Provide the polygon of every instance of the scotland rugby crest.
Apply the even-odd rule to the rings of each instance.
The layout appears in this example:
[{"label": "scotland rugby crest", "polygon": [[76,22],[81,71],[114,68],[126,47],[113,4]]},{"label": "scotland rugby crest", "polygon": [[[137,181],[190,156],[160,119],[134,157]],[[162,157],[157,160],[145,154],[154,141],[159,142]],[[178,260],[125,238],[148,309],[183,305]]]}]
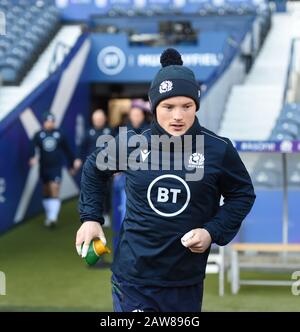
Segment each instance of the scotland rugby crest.
[{"label": "scotland rugby crest", "polygon": [[160,84],[159,89],[160,94],[168,92],[172,90],[173,88],[173,82],[168,80],[164,81]]},{"label": "scotland rugby crest", "polygon": [[193,168],[204,168],[204,163],[205,159],[203,154],[199,153],[195,152],[197,153],[194,153],[190,156],[188,164],[188,167]]}]

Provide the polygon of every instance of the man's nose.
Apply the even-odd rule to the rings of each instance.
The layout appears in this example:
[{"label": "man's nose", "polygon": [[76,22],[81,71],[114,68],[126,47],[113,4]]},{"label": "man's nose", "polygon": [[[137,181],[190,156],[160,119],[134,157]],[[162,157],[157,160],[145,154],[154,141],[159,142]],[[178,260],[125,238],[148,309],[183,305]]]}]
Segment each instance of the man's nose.
[{"label": "man's nose", "polygon": [[176,108],[174,111],[173,117],[175,121],[176,120],[177,121],[182,120],[183,116],[182,114],[182,110],[180,108]]}]

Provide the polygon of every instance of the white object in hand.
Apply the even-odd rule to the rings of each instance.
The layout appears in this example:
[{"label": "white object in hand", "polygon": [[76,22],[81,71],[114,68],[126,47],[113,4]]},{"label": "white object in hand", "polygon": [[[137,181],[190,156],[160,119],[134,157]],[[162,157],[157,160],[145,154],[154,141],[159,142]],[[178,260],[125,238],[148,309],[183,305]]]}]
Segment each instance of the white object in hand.
[{"label": "white object in hand", "polygon": [[186,247],[186,242],[191,239],[194,235],[194,233],[192,229],[191,231],[190,231],[184,235],[181,239],[181,241],[182,245]]}]

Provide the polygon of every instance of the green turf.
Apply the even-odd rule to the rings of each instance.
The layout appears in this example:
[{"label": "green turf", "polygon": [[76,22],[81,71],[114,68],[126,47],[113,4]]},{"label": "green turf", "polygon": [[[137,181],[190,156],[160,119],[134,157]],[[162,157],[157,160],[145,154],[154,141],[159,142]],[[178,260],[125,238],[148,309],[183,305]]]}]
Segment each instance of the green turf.
[{"label": "green turf", "polygon": [[[77,254],[75,250],[75,235],[79,225],[75,199],[64,204],[60,216],[59,228],[52,230],[45,229],[43,225],[43,215],[39,216],[13,229],[0,237],[0,271],[5,272],[7,284],[7,295],[0,297],[0,311],[112,311],[110,280],[111,273],[108,267],[97,269],[87,267],[85,263]],[[293,296],[290,287],[265,287],[243,286],[237,296],[230,295],[229,285],[226,286],[226,294],[222,299],[218,295],[218,286],[217,275],[210,275],[206,278],[203,310],[208,311],[300,311],[300,296]],[[111,231],[106,231],[109,246],[111,247]],[[111,256],[106,255],[105,261],[111,261]],[[269,278],[276,278],[276,275],[265,275]]]}]

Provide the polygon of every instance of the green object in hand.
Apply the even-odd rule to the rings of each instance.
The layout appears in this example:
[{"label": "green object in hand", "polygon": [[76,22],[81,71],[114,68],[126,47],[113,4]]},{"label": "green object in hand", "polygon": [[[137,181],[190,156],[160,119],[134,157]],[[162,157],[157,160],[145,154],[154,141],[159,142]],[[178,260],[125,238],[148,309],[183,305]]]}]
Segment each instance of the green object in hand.
[{"label": "green object in hand", "polygon": [[97,263],[97,262],[103,254],[107,253],[111,253],[110,249],[104,245],[100,239],[96,239],[91,241],[85,260],[88,265],[93,265]]}]

